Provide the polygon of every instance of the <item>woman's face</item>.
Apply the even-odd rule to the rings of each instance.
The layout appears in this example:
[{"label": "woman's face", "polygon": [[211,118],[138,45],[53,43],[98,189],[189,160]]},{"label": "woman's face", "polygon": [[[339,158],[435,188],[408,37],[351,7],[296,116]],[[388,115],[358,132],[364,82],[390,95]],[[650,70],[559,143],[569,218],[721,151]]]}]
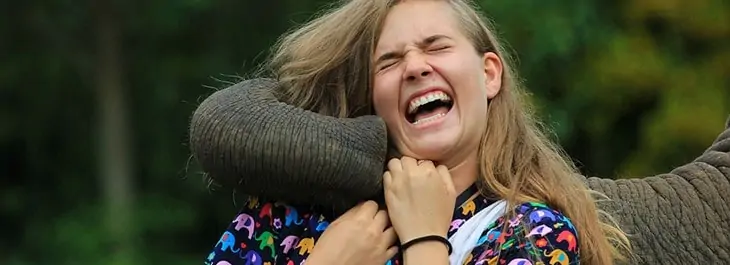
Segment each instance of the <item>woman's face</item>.
[{"label": "woman's face", "polygon": [[393,7],[387,17],[373,56],[374,68],[373,100],[376,113],[384,119],[395,145],[402,154],[416,158],[432,160],[451,168],[476,153],[482,135],[486,128],[487,100],[497,94],[501,86],[501,60],[493,53],[479,54],[461,30],[449,4],[444,1],[405,1]]}]

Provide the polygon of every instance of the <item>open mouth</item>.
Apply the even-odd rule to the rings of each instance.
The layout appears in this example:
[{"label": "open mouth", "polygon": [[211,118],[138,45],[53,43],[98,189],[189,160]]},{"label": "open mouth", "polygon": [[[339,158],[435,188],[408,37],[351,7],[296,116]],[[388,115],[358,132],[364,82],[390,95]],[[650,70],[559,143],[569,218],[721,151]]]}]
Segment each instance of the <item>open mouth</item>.
[{"label": "open mouth", "polygon": [[450,111],[453,106],[453,102],[452,98],[442,91],[436,91],[413,99],[409,104],[406,119],[410,123],[415,125],[432,121],[445,116]]}]

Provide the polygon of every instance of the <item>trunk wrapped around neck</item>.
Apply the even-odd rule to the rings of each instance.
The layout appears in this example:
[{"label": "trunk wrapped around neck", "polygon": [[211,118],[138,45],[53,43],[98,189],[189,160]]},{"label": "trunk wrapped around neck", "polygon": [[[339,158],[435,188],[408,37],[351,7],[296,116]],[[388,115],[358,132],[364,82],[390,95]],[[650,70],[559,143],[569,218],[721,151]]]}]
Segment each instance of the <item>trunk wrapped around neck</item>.
[{"label": "trunk wrapped around neck", "polygon": [[297,204],[314,204],[337,208],[348,207],[359,201],[378,196],[382,190],[382,174],[387,152],[387,134],[384,122],[375,115],[341,119],[318,114],[283,103],[276,99],[273,92],[277,84],[271,79],[250,79],[215,92],[202,102],[192,116],[190,130],[190,142],[193,155],[207,174],[222,185],[232,187],[244,194],[278,199]]}]

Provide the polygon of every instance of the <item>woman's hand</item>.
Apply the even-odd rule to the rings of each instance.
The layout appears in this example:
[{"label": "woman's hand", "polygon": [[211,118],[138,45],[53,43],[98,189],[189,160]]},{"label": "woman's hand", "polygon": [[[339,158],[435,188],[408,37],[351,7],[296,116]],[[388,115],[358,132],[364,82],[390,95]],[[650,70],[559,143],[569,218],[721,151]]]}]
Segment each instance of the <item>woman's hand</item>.
[{"label": "woman's hand", "polygon": [[435,167],[431,161],[418,161],[409,157],[403,157],[399,159],[391,159],[388,164],[388,170],[384,174],[385,199],[391,222],[397,233],[402,244],[416,238],[429,235],[438,235],[446,237],[452,219],[456,196],[455,188],[448,169],[442,165]]},{"label": "woman's hand", "polygon": [[389,227],[389,218],[386,210],[378,210],[378,204],[372,201],[367,201],[352,208],[330,224],[316,243],[306,263],[314,265],[342,264],[363,265],[383,265],[397,253],[397,247],[395,246],[396,234],[393,227]]}]

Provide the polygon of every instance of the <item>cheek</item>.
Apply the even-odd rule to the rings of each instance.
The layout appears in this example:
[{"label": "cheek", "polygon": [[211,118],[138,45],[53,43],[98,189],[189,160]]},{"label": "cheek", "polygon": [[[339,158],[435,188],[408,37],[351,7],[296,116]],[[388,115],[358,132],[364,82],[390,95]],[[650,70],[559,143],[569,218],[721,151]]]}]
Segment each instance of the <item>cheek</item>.
[{"label": "cheek", "polygon": [[387,99],[386,94],[387,94],[381,83],[376,79],[373,84],[372,96],[373,106],[376,113],[376,115],[381,116],[384,110],[384,99]]},{"label": "cheek", "polygon": [[468,90],[461,93],[466,92],[473,95],[476,91],[469,91],[469,90],[481,88],[485,88],[483,79],[484,75],[483,65],[480,62],[476,56],[466,56],[462,54],[455,54],[452,56],[447,56],[440,58],[434,58],[432,61],[432,67],[451,85],[453,89],[460,90]]},{"label": "cheek", "polygon": [[373,86],[373,104],[376,114],[377,115],[387,120],[398,115],[398,96],[399,91],[397,87],[388,84],[387,80],[375,80]]},{"label": "cheek", "polygon": [[455,86],[456,92],[466,97],[470,104],[487,100],[488,92],[487,81],[484,72],[483,67],[478,67],[481,66],[477,64],[471,65],[463,64],[456,69],[456,71],[452,71],[451,80],[453,80]]}]

